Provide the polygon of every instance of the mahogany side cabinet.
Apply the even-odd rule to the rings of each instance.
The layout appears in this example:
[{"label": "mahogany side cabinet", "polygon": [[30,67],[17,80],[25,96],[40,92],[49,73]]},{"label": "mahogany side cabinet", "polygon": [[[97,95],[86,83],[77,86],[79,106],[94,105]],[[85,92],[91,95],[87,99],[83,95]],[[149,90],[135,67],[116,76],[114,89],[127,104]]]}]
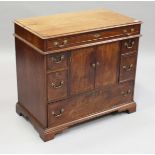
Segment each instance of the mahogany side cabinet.
[{"label": "mahogany side cabinet", "polygon": [[59,14],[15,20],[14,24],[15,26],[15,41],[16,55],[17,77],[18,99],[16,106],[16,112],[30,121],[39,133],[40,137],[45,141],[53,139],[55,135],[76,124],[90,120],[97,117],[100,117],[106,114],[114,112],[126,112],[131,113],[136,111],[136,104],[133,99],[138,48],[140,33],[141,21],[114,12],[109,10],[101,9],[70,13]]}]

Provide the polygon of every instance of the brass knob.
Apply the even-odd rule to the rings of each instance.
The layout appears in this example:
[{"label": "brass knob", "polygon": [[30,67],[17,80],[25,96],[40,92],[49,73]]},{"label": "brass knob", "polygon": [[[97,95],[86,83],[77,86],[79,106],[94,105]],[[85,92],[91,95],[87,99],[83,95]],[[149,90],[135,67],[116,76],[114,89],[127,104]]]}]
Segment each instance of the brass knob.
[{"label": "brass knob", "polygon": [[63,87],[64,83],[63,79],[62,82],[61,80],[58,84],[56,83],[52,83],[51,86],[56,89]]},{"label": "brass knob", "polygon": [[94,64],[93,62],[92,67],[95,68],[96,66],[95,62]]},{"label": "brass knob", "polygon": [[58,46],[59,42],[57,41],[56,40],[53,44],[55,45],[53,46]]},{"label": "brass knob", "polygon": [[69,43],[68,42],[68,40],[66,39],[62,42],[65,44]]},{"label": "brass knob", "polygon": [[131,32],[134,32],[136,30],[133,28],[131,28]]},{"label": "brass knob", "polygon": [[55,112],[56,111],[52,111],[52,115],[55,117],[60,117],[64,111],[63,107],[62,109],[59,110]]}]

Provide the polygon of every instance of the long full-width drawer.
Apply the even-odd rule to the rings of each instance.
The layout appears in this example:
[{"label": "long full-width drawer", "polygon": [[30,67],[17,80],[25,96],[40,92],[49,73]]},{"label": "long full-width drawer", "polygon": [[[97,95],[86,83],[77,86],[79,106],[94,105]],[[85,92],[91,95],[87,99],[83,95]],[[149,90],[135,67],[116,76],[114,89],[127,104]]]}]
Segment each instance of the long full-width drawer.
[{"label": "long full-width drawer", "polygon": [[59,49],[71,47],[85,44],[97,42],[107,40],[114,39],[122,37],[130,36],[135,35],[140,33],[140,25],[138,24],[136,25],[125,26],[121,27],[108,29],[104,30],[100,30],[91,32],[85,33],[69,36],[61,37],[50,39],[47,40],[47,51],[52,50],[57,50]]},{"label": "long full-width drawer", "polygon": [[118,105],[130,102],[132,101],[133,93],[133,88],[134,82],[132,81],[128,81],[130,82],[126,82],[119,85],[111,86],[103,90],[102,89],[93,91],[86,94],[79,95],[75,97],[57,102],[49,104],[48,107],[48,126],[51,127],[57,126],[63,124],[74,121],[87,116],[92,115],[95,113],[101,112],[108,109],[115,107]]}]

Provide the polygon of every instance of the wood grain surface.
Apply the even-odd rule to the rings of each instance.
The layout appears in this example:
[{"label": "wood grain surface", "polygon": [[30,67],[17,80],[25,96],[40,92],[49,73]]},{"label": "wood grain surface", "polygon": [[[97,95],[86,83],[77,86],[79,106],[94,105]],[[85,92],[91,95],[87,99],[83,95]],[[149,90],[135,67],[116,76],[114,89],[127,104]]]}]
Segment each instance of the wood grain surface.
[{"label": "wood grain surface", "polygon": [[69,13],[24,19],[15,21],[15,35],[16,53],[17,73],[18,95],[18,101],[16,107],[17,114],[27,117],[35,127],[44,141],[50,140],[54,138],[55,134],[59,133],[71,126],[106,114],[112,112],[120,112],[125,111],[131,113],[136,111],[136,104],[133,99],[137,60],[139,39],[140,35],[141,22],[129,17],[108,10],[100,9],[98,10],[88,11],[73,13]]},{"label": "wood grain surface", "polygon": [[138,22],[140,22],[134,19],[106,9],[98,9],[96,10],[83,11],[74,13],[68,13],[58,14],[46,16],[29,18],[25,19],[15,20],[15,23],[20,25],[39,36],[43,38],[51,37],[52,36],[56,36],[64,34],[69,34],[77,32],[81,32],[90,30],[95,29],[108,28],[108,27],[134,23]]}]

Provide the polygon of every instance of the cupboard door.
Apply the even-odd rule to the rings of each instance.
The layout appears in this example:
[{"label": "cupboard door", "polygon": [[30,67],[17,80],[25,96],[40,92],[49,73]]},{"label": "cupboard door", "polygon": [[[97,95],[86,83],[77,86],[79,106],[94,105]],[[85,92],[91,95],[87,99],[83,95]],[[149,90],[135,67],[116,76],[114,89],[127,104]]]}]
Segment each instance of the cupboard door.
[{"label": "cupboard door", "polygon": [[110,43],[98,46],[96,50],[96,71],[95,82],[95,86],[96,88],[101,87],[107,85],[115,84],[117,82],[118,76],[117,77],[118,69],[119,51],[119,42],[112,42],[114,43]]},{"label": "cupboard door", "polygon": [[76,94],[90,90],[94,89],[94,80],[95,68],[94,70],[95,65],[94,48],[92,47],[88,47],[90,48],[85,48],[77,50],[71,52],[71,56],[70,73],[70,93],[72,94]]}]

